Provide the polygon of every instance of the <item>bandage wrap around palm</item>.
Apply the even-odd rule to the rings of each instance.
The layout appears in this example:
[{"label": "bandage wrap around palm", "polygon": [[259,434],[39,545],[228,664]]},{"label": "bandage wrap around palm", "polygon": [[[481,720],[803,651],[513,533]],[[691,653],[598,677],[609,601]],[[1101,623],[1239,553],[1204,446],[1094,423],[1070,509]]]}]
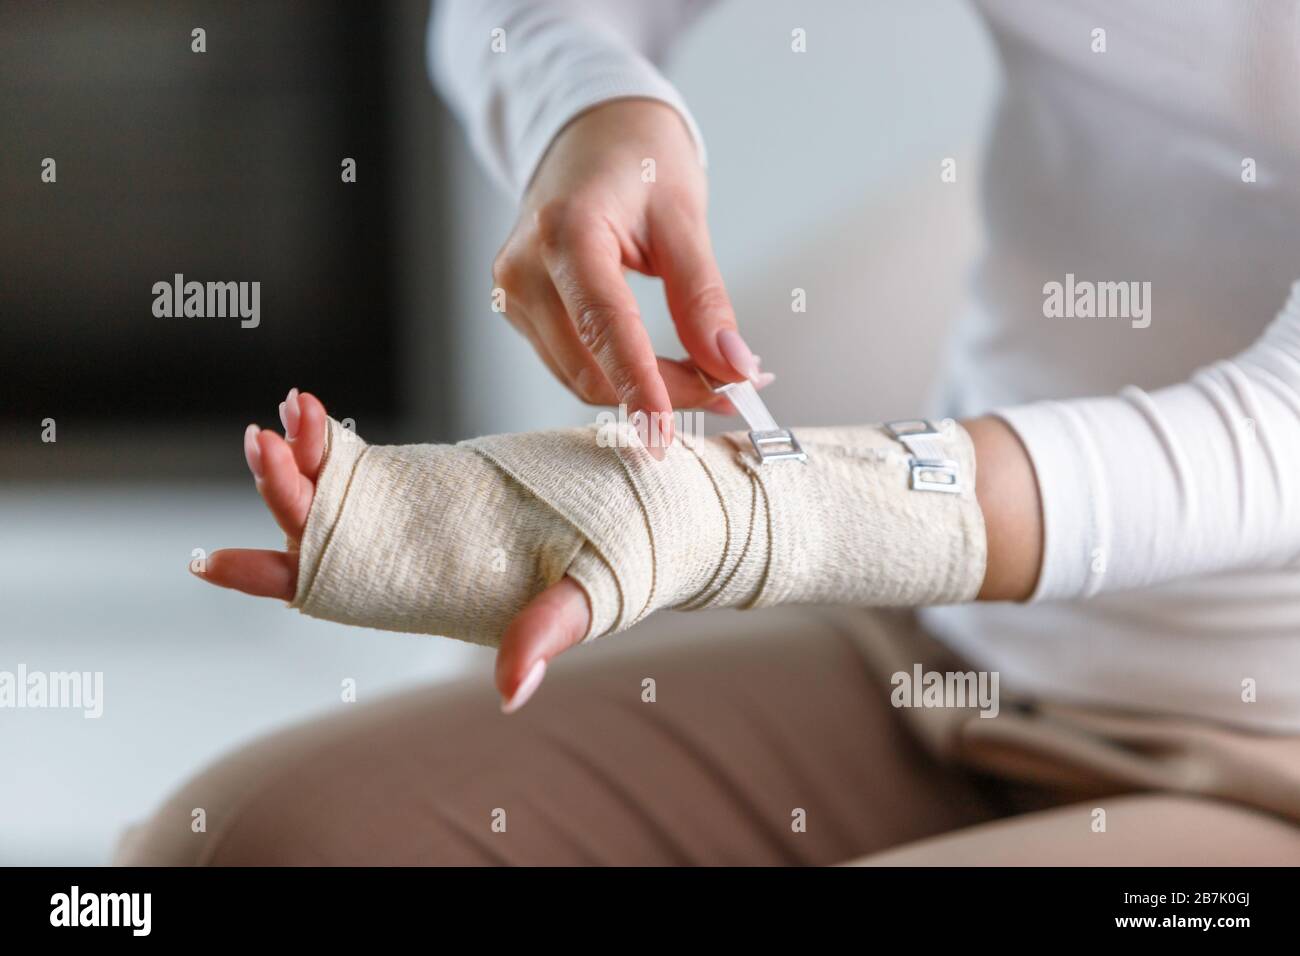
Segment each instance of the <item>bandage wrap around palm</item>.
[{"label": "bandage wrap around palm", "polygon": [[906,452],[877,426],[795,429],[809,460],[759,463],[743,432],[712,438],[679,437],[659,463],[614,425],[485,437],[453,445],[371,446],[331,419],[325,456],[300,549],[299,579],[293,606],[314,617],[389,630],[437,634],[495,646],[511,618],[538,592],[568,573],[585,589],[591,604],[590,638],[625,629],[659,608],[759,607],[788,603],[912,606],[973,600],[983,580],[986,555],[985,525],[974,492],[975,460],[969,437],[959,425],[946,430],[945,454],[959,463],[964,486],[958,495],[911,490]]}]

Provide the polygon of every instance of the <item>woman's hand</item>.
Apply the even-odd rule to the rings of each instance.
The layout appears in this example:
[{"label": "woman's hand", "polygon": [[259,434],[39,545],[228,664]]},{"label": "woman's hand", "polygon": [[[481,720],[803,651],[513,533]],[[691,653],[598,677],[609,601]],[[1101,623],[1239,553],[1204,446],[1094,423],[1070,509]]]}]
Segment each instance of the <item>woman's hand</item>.
[{"label": "woman's hand", "polygon": [[[494,282],[505,292],[505,314],[557,377],[582,400],[592,404],[625,405],[638,428],[656,459],[672,438],[673,407],[719,406],[690,364],[725,382],[749,378],[760,385],[771,381],[737,331],[733,310],[712,252],[706,219],[706,180],[690,133],[675,109],[652,100],[625,99],[604,103],[577,117],[553,142],[524,198],[519,219],[494,263]],[[662,278],[671,315],[691,363],[655,357],[634,296],[623,277],[624,268]]]},{"label": "woman's hand", "polygon": [[[299,547],[313,500],[325,448],[328,427],[326,408],[315,396],[292,388],[279,409],[285,437],[251,424],[244,434],[244,454],[257,489],[281,530],[289,537],[286,551],[236,548],[216,550],[201,567],[191,564],[191,571],[209,583],[261,597],[292,601],[297,590]],[[573,579],[565,577],[540,593],[516,615],[502,638],[496,659],[495,681],[502,698],[502,709],[508,713],[520,708],[538,688],[549,660],[583,640],[591,615],[585,592]]]},{"label": "woman's hand", "polygon": [[[328,422],[325,407],[314,396],[292,389],[279,407],[285,436],[250,425],[244,436],[244,452],[258,490],[289,542],[287,551],[224,549],[211,554],[205,565],[190,569],[210,583],[256,595],[292,601],[297,590],[300,543],[313,502],[324,455]],[[1022,600],[1032,593],[1041,561],[1042,531],[1038,491],[1032,465],[1012,430],[999,419],[988,417],[965,423],[978,459],[976,492],[984,518],[988,544],[986,571],[980,600]],[[592,616],[587,594],[577,582],[567,576],[535,595],[513,618],[501,636],[494,678],[507,713],[520,708],[537,688],[551,659],[583,640]]]}]

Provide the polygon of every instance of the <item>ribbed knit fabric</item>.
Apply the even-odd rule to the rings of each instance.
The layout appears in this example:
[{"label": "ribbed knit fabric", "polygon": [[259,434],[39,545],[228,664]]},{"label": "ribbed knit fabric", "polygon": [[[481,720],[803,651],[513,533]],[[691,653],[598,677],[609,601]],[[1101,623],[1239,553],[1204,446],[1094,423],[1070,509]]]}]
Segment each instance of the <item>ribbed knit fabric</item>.
[{"label": "ribbed knit fabric", "polygon": [[707,439],[680,437],[657,463],[624,431],[607,426],[485,437],[452,446],[370,446],[331,419],[325,460],[301,545],[298,591],[291,605],[314,617],[391,630],[438,634],[495,646],[509,621],[535,594],[568,573],[587,591],[593,613],[587,639],[626,629],[659,608],[760,607],[783,603],[910,606],[971,600],[982,583],[987,555],[983,519],[974,495],[974,455],[968,435],[955,426],[944,439],[948,456],[960,462],[965,485],[959,495],[910,490],[904,449],[875,426],[797,430],[809,462],[758,463],[743,433]]}]

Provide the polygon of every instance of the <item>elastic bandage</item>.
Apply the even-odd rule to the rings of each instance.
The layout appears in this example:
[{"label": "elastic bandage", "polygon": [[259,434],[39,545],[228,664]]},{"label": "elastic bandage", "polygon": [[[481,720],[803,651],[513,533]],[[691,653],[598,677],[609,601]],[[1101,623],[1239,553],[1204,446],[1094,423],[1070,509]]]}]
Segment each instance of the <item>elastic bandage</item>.
[{"label": "elastic bandage", "polygon": [[743,432],[708,438],[680,435],[657,463],[627,428],[613,425],[484,437],[452,445],[373,446],[330,419],[324,460],[300,548],[299,579],[292,606],[311,616],[368,627],[450,636],[495,647],[510,620],[534,595],[567,574],[586,591],[592,614],[587,639],[627,629],[657,609],[758,608],[789,602],[903,607],[973,600],[983,581],[986,556],[985,528],[974,492],[975,460],[969,436],[957,423],[943,429],[943,454],[958,464],[963,483],[957,494],[934,494],[910,488],[908,452],[878,426],[796,429],[808,460],[760,463]]}]

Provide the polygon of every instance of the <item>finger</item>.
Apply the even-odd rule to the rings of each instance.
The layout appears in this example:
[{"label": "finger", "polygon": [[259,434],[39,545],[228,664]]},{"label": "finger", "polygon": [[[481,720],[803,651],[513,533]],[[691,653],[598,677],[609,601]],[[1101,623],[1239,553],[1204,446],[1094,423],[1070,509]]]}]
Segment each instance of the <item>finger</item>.
[{"label": "finger", "polygon": [[574,391],[573,378],[558,360],[539,333],[533,315],[540,307],[538,298],[554,292],[549,276],[540,264],[530,267],[527,263],[534,261],[537,257],[517,251],[517,238],[513,236],[494,261],[492,273],[496,289],[504,294],[502,313],[513,328],[528,340],[534,350],[558,381]]},{"label": "finger", "polygon": [[[506,315],[513,326],[526,338],[554,376],[581,400],[592,405],[615,405],[618,401],[613,388],[578,337],[561,301],[547,277],[547,294],[553,300],[545,320],[534,322],[529,312],[517,306]],[[658,367],[674,408],[699,408],[722,415],[735,415],[736,411],[728,399],[716,396],[700,377],[692,363],[657,356]],[[762,388],[774,377],[762,372],[755,386]]]},{"label": "finger", "polygon": [[742,378],[754,379],[759,373],[758,362],[738,331],[733,308],[714,257],[706,224],[702,215],[682,215],[679,207],[669,211],[651,212],[650,251],[655,270],[664,283],[669,310],[681,341],[692,360],[713,377],[723,381],[735,381]]},{"label": "finger", "polygon": [[733,404],[724,396],[715,399],[711,402],[702,406],[702,410],[718,415],[728,417],[733,417],[739,415]]},{"label": "finger", "polygon": [[[616,405],[618,397],[587,349],[578,338],[574,327],[547,276],[547,290],[537,292],[531,301],[544,303],[541,311],[546,317],[539,321],[532,320],[533,311],[516,307],[508,317],[519,332],[526,337],[555,377],[564,384],[581,400],[592,405]],[[734,415],[735,411],[728,399],[716,397],[690,362],[656,357],[659,372],[674,408],[700,408],[726,415]],[[757,383],[760,388],[769,383],[771,377],[762,372]]]},{"label": "finger", "polygon": [[620,401],[617,393],[592,353],[579,337],[577,329],[549,274],[543,271],[534,283],[532,301],[536,306],[528,310],[530,333],[560,369],[559,376],[576,396],[586,403],[594,405],[615,405]]},{"label": "finger", "polygon": [[[721,395],[706,403],[700,407],[704,410],[716,414],[725,416],[738,417],[739,413],[732,402],[725,395]],[[775,381],[776,377],[773,373],[761,372],[753,383],[756,390],[760,391]]]},{"label": "finger", "polygon": [[328,428],[326,408],[313,394],[302,392],[297,397],[299,413],[297,432],[291,446],[299,472],[310,482],[314,483],[319,473],[320,465],[324,455],[325,442]]},{"label": "finger", "polygon": [[286,441],[292,442],[296,437],[300,424],[301,413],[298,399],[300,395],[296,387],[290,389],[285,400],[279,404],[279,413],[283,427]]},{"label": "finger", "polygon": [[590,622],[590,610],[585,591],[572,579],[566,576],[536,596],[513,619],[503,636],[496,660],[496,685],[503,699],[502,710],[510,714],[522,706],[536,690],[548,662],[562,652],[583,640]]},{"label": "finger", "polygon": [[623,277],[619,242],[600,218],[587,219],[571,216],[564,223],[541,229],[543,261],[579,337],[608,379],[620,404],[625,404],[631,416],[643,413],[651,425],[649,447],[652,455],[663,458],[663,448],[672,438],[672,406],[634,296]]},{"label": "finger", "polygon": [[674,408],[707,408],[716,401],[717,397],[699,375],[694,364],[690,361],[685,361],[659,358],[659,369]]},{"label": "finger", "polygon": [[[595,405],[613,405],[619,402],[618,396],[588,349],[581,341],[549,274],[542,273],[527,277],[519,283],[527,294],[528,307],[515,305],[507,311],[507,317],[521,334],[525,335],[556,377],[584,402]],[[711,407],[716,398],[690,362],[656,357],[657,366],[673,408]],[[730,403],[724,401],[718,410],[730,414]]]},{"label": "finger", "polygon": [[295,595],[298,566],[298,553],[248,549],[221,549],[208,556],[203,572],[194,571],[196,576],[215,585],[240,591],[251,595],[291,601]]},{"label": "finger", "polygon": [[[526,309],[515,303],[505,315],[515,329],[529,341],[536,353],[558,381],[587,404],[613,404],[613,389],[579,341],[547,275],[543,275],[545,289],[536,290],[530,300],[534,303],[544,303],[543,296],[549,296],[555,303],[549,307],[544,304]],[[533,313],[551,311],[558,319],[536,320]],[[575,370],[583,368],[588,363],[595,372],[587,376],[576,375]],[[557,357],[557,351],[563,358]]]},{"label": "finger", "polygon": [[273,431],[263,430],[257,436],[263,474],[256,482],[258,490],[281,529],[296,542],[300,539],[312,501],[314,486],[299,471],[293,452],[281,436]]},{"label": "finger", "polygon": [[[592,405],[611,405],[619,403],[618,396],[587,348],[581,341],[563,303],[547,275],[544,288],[535,289],[531,300],[542,306],[537,311],[545,317],[533,323],[530,335],[542,341],[541,347],[556,358],[554,363],[564,370],[561,378],[579,398]],[[673,408],[701,408],[716,398],[691,363],[657,356],[656,363]]]}]

